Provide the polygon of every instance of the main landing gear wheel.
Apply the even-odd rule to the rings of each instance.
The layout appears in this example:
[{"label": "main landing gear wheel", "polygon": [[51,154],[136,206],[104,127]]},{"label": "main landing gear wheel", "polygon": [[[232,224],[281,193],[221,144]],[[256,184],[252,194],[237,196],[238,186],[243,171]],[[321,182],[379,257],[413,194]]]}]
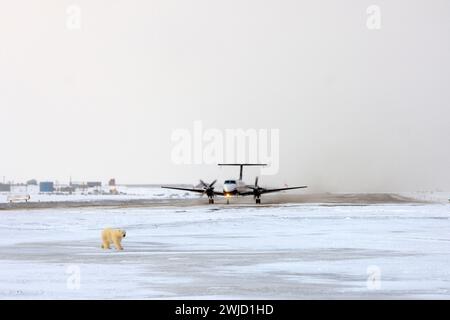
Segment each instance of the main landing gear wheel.
[{"label": "main landing gear wheel", "polygon": [[261,199],[259,198],[254,199],[256,200],[256,204],[260,204],[261,203]]},{"label": "main landing gear wheel", "polygon": [[214,204],[214,199],[212,198],[209,199],[209,204]]}]

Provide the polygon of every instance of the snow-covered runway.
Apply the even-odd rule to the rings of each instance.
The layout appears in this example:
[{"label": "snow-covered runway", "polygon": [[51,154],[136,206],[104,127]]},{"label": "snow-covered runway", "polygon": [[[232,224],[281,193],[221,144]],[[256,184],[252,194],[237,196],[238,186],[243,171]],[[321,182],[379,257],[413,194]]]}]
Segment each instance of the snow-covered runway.
[{"label": "snow-covered runway", "polygon": [[[0,211],[0,299],[131,298],[135,299],[160,298],[235,298],[258,299],[348,298],[450,298],[450,204],[340,205],[336,206],[313,204],[290,204],[277,206],[202,206],[175,208],[95,208]],[[123,253],[114,250],[104,251],[100,248],[100,231],[106,227],[119,227],[127,230]]]}]

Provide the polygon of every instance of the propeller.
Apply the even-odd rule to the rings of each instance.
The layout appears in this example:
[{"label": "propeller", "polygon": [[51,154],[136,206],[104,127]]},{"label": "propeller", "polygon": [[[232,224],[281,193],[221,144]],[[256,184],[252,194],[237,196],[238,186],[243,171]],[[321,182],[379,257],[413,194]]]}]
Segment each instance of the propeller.
[{"label": "propeller", "polygon": [[212,198],[214,195],[214,186],[217,181],[217,179],[213,181],[213,182],[209,184],[205,182],[201,179],[200,180],[200,185],[203,189],[205,194],[210,198]]},{"label": "propeller", "polygon": [[258,198],[260,197],[262,193],[265,189],[261,187],[259,187],[258,182],[259,178],[257,176],[255,179],[255,184],[253,186],[249,185],[247,185],[247,187],[253,190],[253,194],[254,198]]}]

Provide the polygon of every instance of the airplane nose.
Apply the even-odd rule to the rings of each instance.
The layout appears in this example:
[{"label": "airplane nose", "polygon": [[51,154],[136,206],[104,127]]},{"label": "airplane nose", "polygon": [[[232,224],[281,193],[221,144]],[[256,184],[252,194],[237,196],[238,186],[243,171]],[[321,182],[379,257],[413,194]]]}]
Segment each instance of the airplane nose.
[{"label": "airplane nose", "polygon": [[223,190],[224,188],[224,192],[233,192],[235,188],[235,186],[233,185],[224,185]]}]

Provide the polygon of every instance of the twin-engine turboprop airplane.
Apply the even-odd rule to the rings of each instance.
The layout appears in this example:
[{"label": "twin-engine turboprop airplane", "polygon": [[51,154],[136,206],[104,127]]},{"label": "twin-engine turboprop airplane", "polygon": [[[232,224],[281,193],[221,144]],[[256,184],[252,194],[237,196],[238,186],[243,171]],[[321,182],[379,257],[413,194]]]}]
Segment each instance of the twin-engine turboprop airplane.
[{"label": "twin-engine turboprop airplane", "polygon": [[162,186],[162,188],[180,190],[199,193],[207,195],[209,200],[209,204],[214,204],[214,196],[223,196],[227,198],[227,205],[229,202],[229,198],[233,196],[248,196],[253,195],[254,199],[257,204],[261,204],[261,195],[263,194],[295,189],[307,188],[307,186],[288,187],[284,188],[269,189],[258,186],[258,177],[256,177],[254,185],[248,185],[243,180],[243,166],[264,166],[267,164],[234,163],[236,164],[219,164],[219,166],[239,166],[240,170],[239,179],[229,179],[224,181],[222,191],[215,191],[214,186],[218,179],[209,184],[200,179],[200,184],[193,188],[174,187]]}]

